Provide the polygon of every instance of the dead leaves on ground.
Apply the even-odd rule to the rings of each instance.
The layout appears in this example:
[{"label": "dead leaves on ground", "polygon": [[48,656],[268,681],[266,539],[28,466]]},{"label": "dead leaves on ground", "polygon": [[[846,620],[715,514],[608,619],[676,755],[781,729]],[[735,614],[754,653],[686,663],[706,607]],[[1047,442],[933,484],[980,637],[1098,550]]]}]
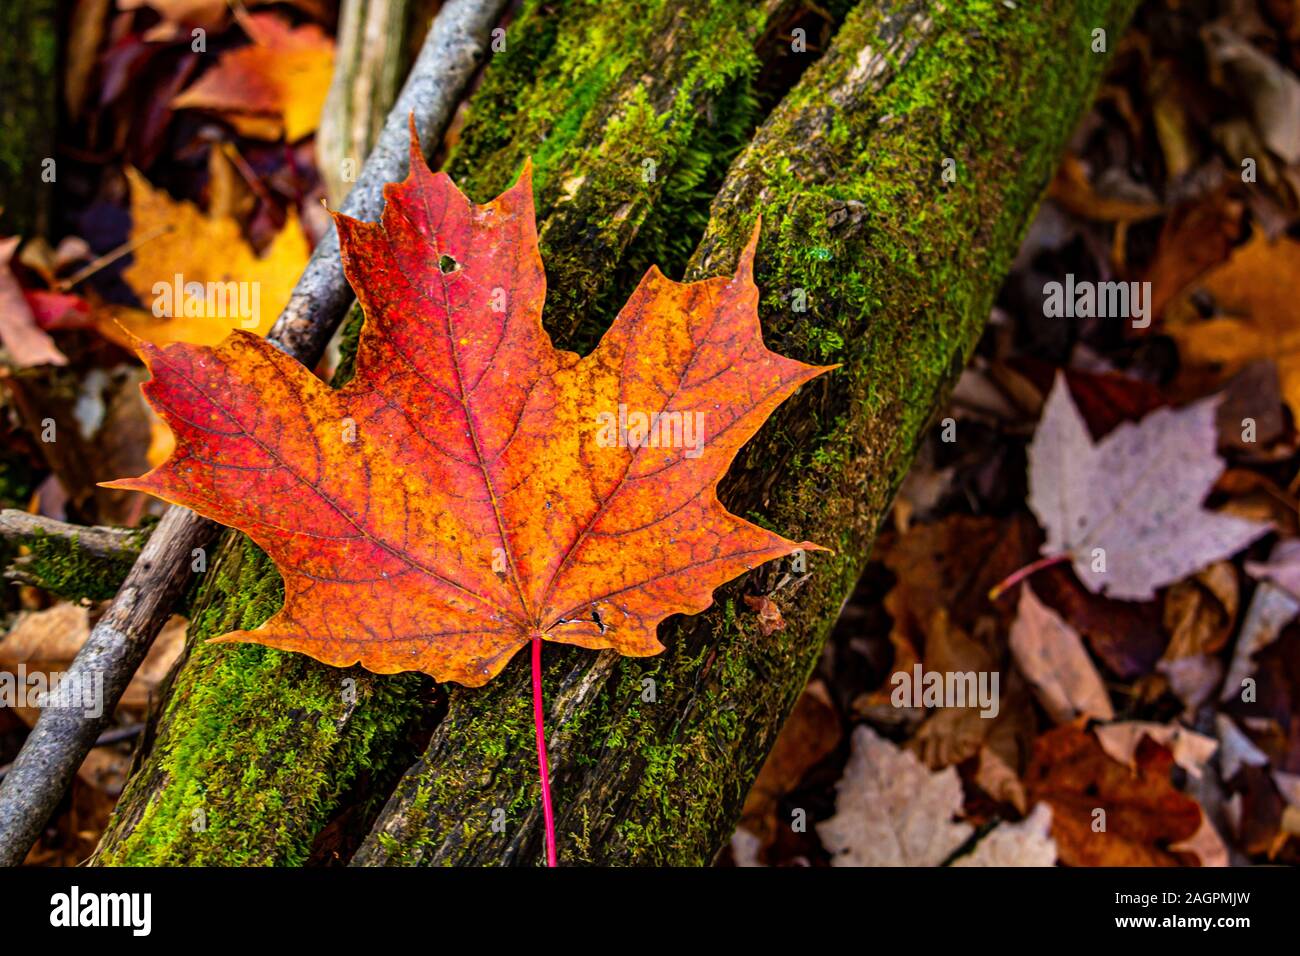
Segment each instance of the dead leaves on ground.
[{"label": "dead leaves on ground", "polygon": [[[775,841],[750,840],[747,861],[778,865],[880,864],[904,859],[942,865],[1021,859],[1044,865],[1202,865],[1300,863],[1300,443],[1295,426],[1300,410],[1300,111],[1300,31],[1288,5],[1246,1],[1209,23],[1195,20],[1209,9],[1158,3],[1141,13],[1090,117],[1079,128],[1023,245],[981,345],[905,480],[893,517],[816,674],[851,736],[784,789]],[[1069,274],[1079,281],[1148,281],[1153,321],[1146,329],[1118,319],[1046,317],[1043,289]],[[983,718],[967,703],[892,695],[934,672],[944,676],[982,671],[999,676],[999,713]],[[888,782],[872,779],[859,755],[868,750],[879,766],[913,782],[915,820],[891,801]],[[1045,555],[1061,558],[990,601],[988,587]],[[803,808],[812,822],[808,835],[791,834],[791,815]],[[935,849],[910,835],[912,826],[943,839]]]},{"label": "dead leaves on ground", "polygon": [[223,53],[216,65],[171,101],[175,109],[202,109],[220,114],[241,134],[260,139],[296,141],[316,130],[333,72],[333,42],[314,24],[292,27],[275,14],[254,14],[243,17],[241,22],[251,42]]}]

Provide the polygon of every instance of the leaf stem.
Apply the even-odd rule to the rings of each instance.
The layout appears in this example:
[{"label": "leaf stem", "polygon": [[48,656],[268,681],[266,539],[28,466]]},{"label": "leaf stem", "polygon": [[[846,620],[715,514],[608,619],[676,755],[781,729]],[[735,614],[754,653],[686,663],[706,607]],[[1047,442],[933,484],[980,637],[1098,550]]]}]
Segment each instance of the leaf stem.
[{"label": "leaf stem", "polygon": [[1070,560],[1072,555],[1068,552],[1041,558],[1024,566],[1013,572],[990,590],[988,596],[990,601],[995,601],[1003,594],[1021,581],[1040,570],[1050,566]]},{"label": "leaf stem", "polygon": [[542,638],[535,635],[532,639],[532,681],[534,708],[534,719],[539,772],[541,787],[545,828],[545,837],[548,867],[557,867],[557,856],[554,817],[551,798],[544,726],[544,714],[541,669]]}]

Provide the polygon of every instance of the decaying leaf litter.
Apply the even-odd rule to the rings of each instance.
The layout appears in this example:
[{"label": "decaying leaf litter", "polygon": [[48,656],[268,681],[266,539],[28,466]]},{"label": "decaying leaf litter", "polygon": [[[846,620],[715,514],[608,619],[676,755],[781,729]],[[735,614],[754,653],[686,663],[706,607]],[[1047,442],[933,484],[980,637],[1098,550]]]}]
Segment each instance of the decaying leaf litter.
[{"label": "decaying leaf litter", "polygon": [[[920,864],[929,865],[1215,865],[1300,862],[1300,672],[1296,491],[1300,486],[1291,352],[1295,309],[1296,144],[1300,4],[1222,4],[1203,21],[1182,5],[1147,4],[1065,159],[1005,285],[976,358],[935,423],[895,505],[893,521],[781,738],[822,741],[795,762],[779,741],[752,794],[729,854],[736,865]],[[1044,316],[1045,288],[1070,274],[1074,282],[1150,282],[1148,329],[1114,318]],[[984,720],[974,707],[896,706],[890,696],[918,674],[981,671],[1000,671],[1000,712]],[[890,780],[909,779],[913,803],[890,800]],[[1198,75],[1173,37],[1188,38],[1205,70]]]}]

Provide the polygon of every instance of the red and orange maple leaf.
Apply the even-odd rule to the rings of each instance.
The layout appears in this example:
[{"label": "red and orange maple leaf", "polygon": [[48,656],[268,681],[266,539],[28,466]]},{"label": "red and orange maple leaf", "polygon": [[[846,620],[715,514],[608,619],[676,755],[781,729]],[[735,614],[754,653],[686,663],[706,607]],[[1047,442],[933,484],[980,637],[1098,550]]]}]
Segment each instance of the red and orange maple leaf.
[{"label": "red and orange maple leaf", "polygon": [[762,562],[817,545],[793,542],[727,512],[715,488],[741,446],[788,395],[825,370],[782,357],[763,346],[752,271],[758,229],[741,255],[736,274],[682,285],[650,269],[594,352],[585,357],[555,349],[540,322],[546,283],[536,233],[530,170],[493,203],[474,205],[441,173],[431,173],[413,141],[409,178],[386,188],[386,206],[379,224],[336,215],[346,273],[366,314],[352,382],[336,391],[261,338],[237,330],[218,347],[138,345],[154,377],[143,389],[175,434],[176,450],[164,464],[143,476],[110,484],[152,494],[244,531],[271,555],[285,579],[285,607],[259,628],[219,637],[301,652],[335,666],[360,665],[380,673],[416,670],[471,686],[483,685],[534,637],[641,657],[662,651],[655,630],[664,617],[708,608],[715,587]]}]

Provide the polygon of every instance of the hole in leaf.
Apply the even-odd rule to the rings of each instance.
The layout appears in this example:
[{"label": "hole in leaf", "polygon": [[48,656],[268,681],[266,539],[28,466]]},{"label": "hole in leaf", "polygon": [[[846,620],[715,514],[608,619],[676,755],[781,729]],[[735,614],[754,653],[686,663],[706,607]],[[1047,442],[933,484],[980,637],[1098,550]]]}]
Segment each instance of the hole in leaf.
[{"label": "hole in leaf", "polygon": [[444,274],[450,273],[458,269],[459,265],[455,259],[448,255],[444,254],[439,258],[439,269]]}]

